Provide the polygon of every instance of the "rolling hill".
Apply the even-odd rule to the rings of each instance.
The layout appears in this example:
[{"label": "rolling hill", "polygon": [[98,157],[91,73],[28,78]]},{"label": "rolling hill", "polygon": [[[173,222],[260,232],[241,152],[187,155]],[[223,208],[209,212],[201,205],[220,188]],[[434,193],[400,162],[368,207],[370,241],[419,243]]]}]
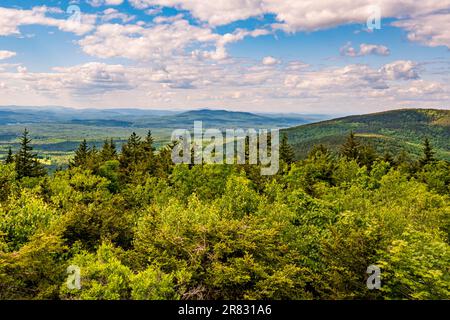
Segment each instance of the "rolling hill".
[{"label": "rolling hill", "polygon": [[336,151],[352,130],[361,140],[370,144],[380,153],[388,150],[394,155],[403,150],[409,152],[413,157],[417,157],[422,151],[422,143],[425,137],[429,138],[435,149],[439,158],[450,160],[450,110],[430,109],[403,109],[364,115],[351,116],[310,124],[295,127],[283,130],[288,136],[290,144],[294,147],[297,158],[305,157],[314,144],[322,144]]}]

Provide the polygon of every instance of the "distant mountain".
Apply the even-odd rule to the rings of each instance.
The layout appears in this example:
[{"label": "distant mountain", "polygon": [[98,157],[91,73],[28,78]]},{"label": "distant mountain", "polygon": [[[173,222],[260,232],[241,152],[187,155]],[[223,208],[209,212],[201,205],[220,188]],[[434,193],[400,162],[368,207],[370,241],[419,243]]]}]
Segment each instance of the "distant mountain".
[{"label": "distant mountain", "polygon": [[[166,116],[158,119],[158,123],[162,124],[166,127],[180,128],[193,126],[194,121],[202,121],[205,128],[206,127],[212,127],[221,129],[230,128],[262,128],[286,128],[295,125],[309,123],[310,121],[301,116],[291,116],[284,117],[281,115],[275,116],[261,115],[245,112],[239,112],[220,110],[200,109],[202,110],[194,110],[181,113],[171,116]],[[139,122],[146,122],[144,119]]]},{"label": "distant mountain", "polygon": [[126,109],[77,109],[61,107],[34,107],[2,106],[0,109],[0,125],[5,124],[36,123],[59,123],[76,121],[78,123],[88,119],[95,124],[95,120],[103,121],[107,120],[126,121],[131,124],[135,121],[146,117],[151,119],[157,117],[167,116],[176,114],[177,112],[169,110],[162,110]]},{"label": "distant mountain", "polygon": [[182,112],[178,111],[164,110],[122,109],[78,109],[51,107],[21,107],[9,106],[0,108],[0,125],[33,124],[49,123],[54,124],[71,124],[101,127],[148,128],[171,129],[192,127],[194,121],[203,121],[205,127],[225,128],[232,127],[242,127],[247,128],[252,127],[283,128],[312,122],[315,116],[289,114],[285,116],[283,114],[271,115],[256,114],[245,112],[235,112],[223,110],[215,110],[205,109]]},{"label": "distant mountain", "polygon": [[400,150],[404,150],[416,156],[421,155],[423,138],[428,137],[434,146],[440,158],[450,159],[450,110],[426,109],[403,109],[364,115],[351,116],[289,128],[283,131],[288,135],[289,141],[295,149],[298,158],[304,158],[314,144],[323,144],[336,151],[351,131],[355,132],[360,139],[371,144],[381,153],[387,150],[391,151],[393,155],[397,154]]},{"label": "distant mountain", "polygon": [[82,140],[86,139],[91,146],[101,147],[105,139],[113,138],[119,149],[133,131],[141,137],[146,135],[150,129],[155,140],[155,146],[160,147],[170,142],[171,134],[174,129],[192,129],[195,121],[203,121],[203,127],[223,129],[240,128],[246,129],[251,128],[286,128],[310,122],[315,116],[288,114],[256,114],[245,112],[237,112],[205,109],[188,111],[170,110],[116,109],[76,109],[48,106],[50,107],[27,107],[7,106],[0,108],[0,160],[6,156],[9,146],[15,152],[18,148],[18,138],[26,127],[29,130],[34,148],[39,157],[51,160],[51,167],[55,168],[59,165],[65,165],[72,156],[74,151]]}]

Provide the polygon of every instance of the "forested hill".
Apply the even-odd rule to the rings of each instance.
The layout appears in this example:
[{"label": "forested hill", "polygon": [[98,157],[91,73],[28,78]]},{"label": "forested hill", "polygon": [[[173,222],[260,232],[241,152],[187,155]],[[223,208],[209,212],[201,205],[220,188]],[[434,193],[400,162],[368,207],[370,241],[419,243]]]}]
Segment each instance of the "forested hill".
[{"label": "forested hill", "polygon": [[288,135],[290,144],[294,147],[297,158],[303,158],[314,145],[322,144],[335,151],[344,141],[351,130],[362,140],[369,143],[380,153],[387,151],[395,154],[403,150],[414,156],[421,154],[423,141],[427,136],[437,152],[437,156],[444,159],[450,159],[450,110],[426,109],[403,109],[364,115],[352,116],[289,128],[283,131]]}]

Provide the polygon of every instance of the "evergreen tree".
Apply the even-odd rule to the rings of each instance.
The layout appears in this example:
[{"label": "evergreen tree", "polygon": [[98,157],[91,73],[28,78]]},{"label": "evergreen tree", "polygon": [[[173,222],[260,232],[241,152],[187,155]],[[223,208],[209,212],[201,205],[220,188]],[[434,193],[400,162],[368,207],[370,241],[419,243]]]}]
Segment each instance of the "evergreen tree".
[{"label": "evergreen tree", "polygon": [[294,151],[292,147],[288,142],[288,138],[286,134],[284,134],[281,141],[279,151],[280,159],[286,163],[289,164],[293,163],[295,160],[295,155]]},{"label": "evergreen tree", "polygon": [[17,174],[19,178],[28,177],[36,177],[41,176],[46,173],[44,169],[37,159],[37,155],[31,152],[33,149],[30,144],[31,140],[29,137],[29,132],[26,128],[22,135],[20,142],[20,148],[18,152],[15,157],[15,166]]},{"label": "evergreen tree", "polygon": [[320,145],[314,145],[310,152],[308,154],[307,158],[312,160],[320,158],[324,156],[329,158],[331,155],[330,151],[327,148],[327,147],[322,144],[318,144]]},{"label": "evergreen tree", "polygon": [[101,152],[101,157],[102,161],[104,161],[115,160],[117,157],[116,145],[115,144],[113,140],[114,139],[106,139],[104,142]]},{"label": "evergreen tree", "polygon": [[360,157],[360,144],[356,139],[355,135],[353,131],[351,131],[349,136],[347,138],[346,142],[342,145],[341,149],[341,153],[343,157],[344,157],[351,160],[358,160]]},{"label": "evergreen tree", "polygon": [[98,151],[95,145],[90,148],[90,149],[87,154],[86,164],[86,168],[95,171],[93,172],[97,172],[97,170],[99,167],[101,160],[101,152]]},{"label": "evergreen tree", "polygon": [[75,155],[69,166],[72,167],[81,167],[86,165],[89,151],[90,151],[86,140],[84,139],[80,144],[78,148],[75,152]]},{"label": "evergreen tree", "polygon": [[420,165],[423,166],[424,166],[431,163],[435,161],[434,155],[435,153],[430,142],[428,138],[425,138],[423,146],[423,156],[419,161]]},{"label": "evergreen tree", "polygon": [[147,134],[146,138],[143,144],[143,149],[145,158],[144,160],[146,164],[146,170],[152,173],[154,172],[154,150],[155,152],[154,143],[154,139],[153,139],[151,130],[149,130]]},{"label": "evergreen tree", "polygon": [[155,150],[154,145],[154,139],[153,139],[151,130],[149,130],[146,137],[145,141],[145,145],[144,147],[146,151],[152,155]]},{"label": "evergreen tree", "polygon": [[378,156],[376,150],[370,145],[362,145],[359,151],[358,163],[362,166],[366,166],[370,171],[373,163],[377,160]]},{"label": "evergreen tree", "polygon": [[9,147],[7,157],[5,159],[5,164],[10,164],[14,162],[14,158],[11,147]]},{"label": "evergreen tree", "polygon": [[144,156],[142,153],[142,147],[141,149],[142,143],[141,138],[134,131],[130,136],[127,141],[122,147],[122,151],[120,159],[120,163],[122,168],[128,168],[136,166],[139,162]]}]

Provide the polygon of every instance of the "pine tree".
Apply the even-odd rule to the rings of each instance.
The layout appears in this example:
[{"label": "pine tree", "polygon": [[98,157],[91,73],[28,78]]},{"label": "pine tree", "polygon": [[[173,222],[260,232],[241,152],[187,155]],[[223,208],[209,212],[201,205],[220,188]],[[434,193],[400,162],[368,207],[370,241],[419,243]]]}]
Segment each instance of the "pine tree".
[{"label": "pine tree", "polygon": [[20,148],[18,152],[15,157],[15,167],[17,174],[19,178],[28,177],[36,177],[44,175],[45,171],[43,167],[39,162],[36,154],[32,153],[33,148],[30,146],[31,140],[29,137],[29,132],[26,128],[22,135],[20,142]]},{"label": "pine tree", "polygon": [[95,173],[98,168],[101,161],[101,154],[97,149],[95,145],[93,145],[89,150],[87,154],[86,167],[86,168],[94,171]]},{"label": "pine tree", "polygon": [[9,147],[7,157],[6,157],[4,162],[6,163],[4,164],[10,164],[14,162],[14,158],[11,147]]},{"label": "pine tree", "polygon": [[154,139],[153,139],[151,130],[149,130],[146,137],[145,144],[145,149],[153,155],[153,153],[156,149],[154,147]]},{"label": "pine tree", "polygon": [[146,163],[146,170],[152,172],[154,171],[154,150],[155,152],[154,143],[154,139],[153,139],[151,130],[149,130],[147,134],[146,138],[143,144],[143,149],[145,158],[144,160]]},{"label": "pine tree", "polygon": [[284,134],[281,141],[280,146],[279,152],[280,158],[283,161],[288,164],[292,164],[295,160],[295,155],[294,151],[292,147],[288,142],[288,138],[286,134]]},{"label": "pine tree", "polygon": [[341,152],[342,156],[348,159],[353,160],[358,160],[360,157],[360,144],[356,139],[355,135],[353,131],[351,131],[349,136],[348,136],[346,141],[341,147]]},{"label": "pine tree", "polygon": [[87,144],[87,141],[84,139],[80,144],[78,148],[75,152],[75,155],[69,166],[72,167],[82,167],[86,165],[88,158],[89,148]]},{"label": "pine tree", "polygon": [[428,138],[425,138],[423,146],[423,156],[419,161],[420,165],[423,166],[424,166],[431,163],[435,161],[434,155],[435,153],[430,142]]},{"label": "pine tree", "polygon": [[142,153],[143,150],[141,148],[142,144],[141,139],[134,131],[130,136],[127,141],[122,147],[122,151],[120,159],[121,167],[124,168],[128,168],[136,166],[139,162],[144,156]]},{"label": "pine tree", "polygon": [[115,160],[117,157],[116,145],[115,144],[113,140],[114,139],[106,139],[104,142],[101,152],[101,157],[102,161],[104,161]]}]

